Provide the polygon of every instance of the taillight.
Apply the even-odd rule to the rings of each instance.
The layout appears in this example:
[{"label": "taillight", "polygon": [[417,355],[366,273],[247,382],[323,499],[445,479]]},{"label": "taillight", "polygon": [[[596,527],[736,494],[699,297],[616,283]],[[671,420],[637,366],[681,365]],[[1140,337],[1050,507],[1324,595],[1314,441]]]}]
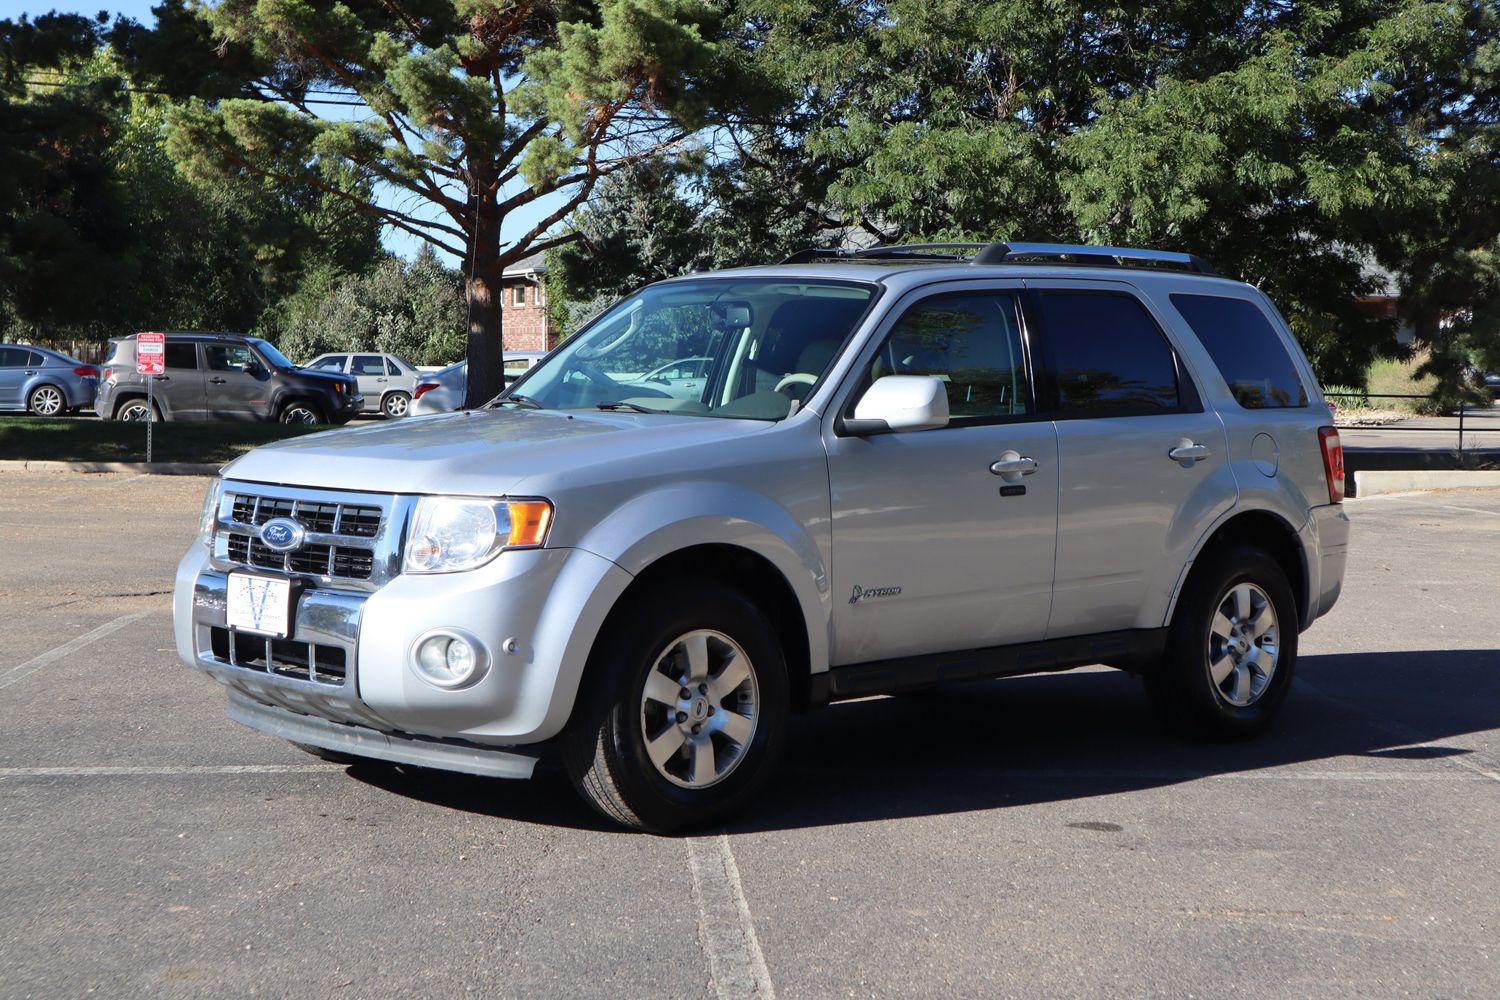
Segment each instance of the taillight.
[{"label": "taillight", "polygon": [[433,389],[438,387],[438,383],[432,382],[426,382],[415,386],[413,392],[413,400],[420,399],[424,394]]},{"label": "taillight", "polygon": [[1343,451],[1338,431],[1333,427],[1324,427],[1319,429],[1319,438],[1325,471],[1327,478],[1330,503],[1341,503],[1345,498],[1345,472]]},{"label": "taillight", "polygon": [[109,381],[112,377],[112,369],[107,367],[102,370],[102,375],[101,377],[103,381]]},{"label": "taillight", "polygon": [[97,378],[99,375],[99,370],[91,366],[82,366],[73,368],[73,373],[77,376],[88,378]]}]

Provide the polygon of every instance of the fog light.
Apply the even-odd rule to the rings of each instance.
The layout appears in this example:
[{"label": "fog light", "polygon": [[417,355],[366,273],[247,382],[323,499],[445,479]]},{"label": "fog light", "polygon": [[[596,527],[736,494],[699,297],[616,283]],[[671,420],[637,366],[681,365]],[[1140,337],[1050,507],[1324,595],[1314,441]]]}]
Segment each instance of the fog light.
[{"label": "fog light", "polygon": [[424,680],[438,687],[448,689],[463,687],[476,681],[483,673],[488,664],[488,656],[482,644],[474,636],[455,630],[431,632],[420,638],[414,646],[413,666],[416,673]]}]

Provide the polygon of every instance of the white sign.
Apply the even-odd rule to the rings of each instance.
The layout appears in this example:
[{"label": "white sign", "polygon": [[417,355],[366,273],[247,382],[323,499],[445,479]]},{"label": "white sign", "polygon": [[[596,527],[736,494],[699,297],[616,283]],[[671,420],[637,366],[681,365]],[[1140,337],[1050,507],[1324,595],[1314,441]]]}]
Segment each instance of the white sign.
[{"label": "white sign", "polygon": [[228,626],[243,631],[283,638],[288,634],[290,622],[290,580],[232,573],[228,577],[226,620]]},{"label": "white sign", "polygon": [[138,374],[155,375],[165,373],[165,334],[158,332],[142,332],[137,334],[137,350],[136,369]]}]

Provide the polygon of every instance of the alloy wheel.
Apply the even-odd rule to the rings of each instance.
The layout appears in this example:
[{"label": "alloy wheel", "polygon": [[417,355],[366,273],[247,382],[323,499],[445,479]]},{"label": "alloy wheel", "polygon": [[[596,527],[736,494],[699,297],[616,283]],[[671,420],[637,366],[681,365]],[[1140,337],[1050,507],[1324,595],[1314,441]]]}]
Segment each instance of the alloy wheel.
[{"label": "alloy wheel", "polygon": [[1270,686],[1279,659],[1278,624],[1274,605],[1265,591],[1253,583],[1243,582],[1235,585],[1225,594],[1210,623],[1206,654],[1207,666],[1211,682],[1218,696],[1227,704],[1236,708],[1248,707],[1258,700]]},{"label": "alloy wheel", "polygon": [[33,413],[42,416],[55,416],[63,410],[65,402],[61,392],[53,386],[40,386],[32,392],[30,399],[30,408]]},{"label": "alloy wheel", "polygon": [[641,728],[647,755],[660,775],[681,788],[701,789],[722,781],[741,763],[759,722],[759,688],[754,666],[742,647],[725,634],[712,630],[695,630],[670,642],[647,674],[641,697]]}]

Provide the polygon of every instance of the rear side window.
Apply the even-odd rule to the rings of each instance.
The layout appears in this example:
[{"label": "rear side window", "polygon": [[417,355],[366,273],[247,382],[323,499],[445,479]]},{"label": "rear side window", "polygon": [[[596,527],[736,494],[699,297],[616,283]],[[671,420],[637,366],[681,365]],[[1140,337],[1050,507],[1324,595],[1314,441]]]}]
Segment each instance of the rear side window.
[{"label": "rear side window", "polygon": [[373,375],[377,376],[386,374],[385,361],[383,357],[366,355],[367,356],[355,356],[350,370],[353,375]]},{"label": "rear side window", "polygon": [[1060,291],[1042,291],[1037,298],[1047,334],[1051,366],[1063,415],[1072,414],[1085,417],[1143,415],[1180,409],[1181,405],[1175,357],[1157,325],[1137,300],[1125,294]]},{"label": "rear side window", "polygon": [[168,342],[165,348],[165,364],[167,368],[194,370],[198,368],[196,346],[193,342],[179,343]]},{"label": "rear side window", "polygon": [[1308,397],[1293,361],[1276,331],[1254,303],[1242,299],[1190,294],[1172,294],[1171,300],[1175,308],[1181,313],[1209,353],[1241,407],[1252,409],[1308,406]]}]

